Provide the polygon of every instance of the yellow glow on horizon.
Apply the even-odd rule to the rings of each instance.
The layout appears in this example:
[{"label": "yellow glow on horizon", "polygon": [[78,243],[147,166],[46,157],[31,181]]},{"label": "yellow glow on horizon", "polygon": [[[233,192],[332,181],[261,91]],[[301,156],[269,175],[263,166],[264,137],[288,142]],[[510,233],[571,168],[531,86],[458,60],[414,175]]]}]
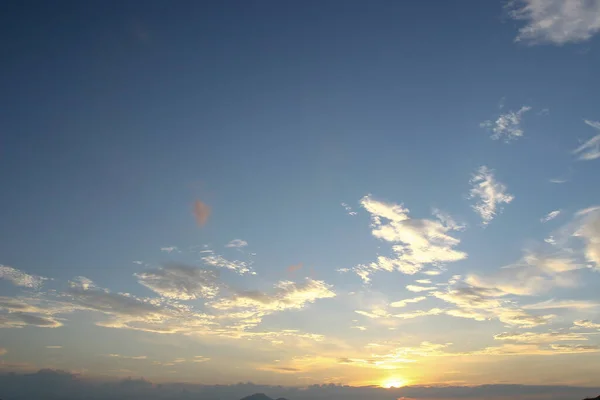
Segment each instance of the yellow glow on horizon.
[{"label": "yellow glow on horizon", "polygon": [[391,387],[398,388],[406,385],[407,383],[404,379],[398,378],[392,377],[394,378],[389,378],[385,380],[381,383],[381,386],[385,388],[393,388]]}]

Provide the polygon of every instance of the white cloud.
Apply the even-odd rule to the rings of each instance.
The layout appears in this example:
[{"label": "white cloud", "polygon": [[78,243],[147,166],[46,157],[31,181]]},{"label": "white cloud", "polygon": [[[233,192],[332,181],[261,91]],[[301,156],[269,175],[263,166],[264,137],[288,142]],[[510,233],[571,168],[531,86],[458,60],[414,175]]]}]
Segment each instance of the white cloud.
[{"label": "white cloud", "polygon": [[407,284],[406,289],[412,292],[419,292],[435,290],[436,288],[435,286],[423,287],[424,286],[412,285],[408,285]]},{"label": "white cloud", "polygon": [[600,306],[600,303],[584,300],[556,300],[553,299],[533,304],[525,305],[521,308],[526,309],[534,310],[555,309],[575,309],[573,310],[591,309]]},{"label": "white cloud", "polygon": [[532,109],[528,106],[523,106],[517,111],[510,111],[504,114],[499,115],[496,121],[487,120],[481,123],[479,126],[491,132],[490,138],[493,140],[503,139],[507,143],[524,135],[524,131],[521,127],[521,122],[524,113]]},{"label": "white cloud", "polygon": [[46,347],[46,348],[51,349],[62,349],[63,346],[57,345],[49,345],[47,346]]},{"label": "white cloud", "polygon": [[430,279],[420,279],[415,281],[417,282],[415,283],[426,284],[430,284],[432,283]]},{"label": "white cloud", "polygon": [[[587,141],[577,148],[578,149],[573,150],[573,154],[578,154],[578,159],[581,160],[588,161],[600,158],[600,133]],[[600,131],[600,122],[594,121],[585,120],[585,123],[594,128]]]},{"label": "white cloud", "polygon": [[348,215],[353,216],[357,215],[357,212],[354,212],[350,206],[346,203],[343,203],[342,201],[341,206],[344,208]]},{"label": "white cloud", "polygon": [[160,251],[161,250],[163,252],[169,253],[169,254],[175,251],[175,252],[179,252],[179,251],[178,247],[174,246],[164,246],[166,247],[161,247]]},{"label": "white cloud", "polygon": [[249,244],[245,241],[240,239],[234,239],[225,245],[225,247],[230,248],[241,248],[246,246]]},{"label": "white cloud", "polygon": [[119,354],[107,354],[104,356],[114,358],[128,359],[135,360],[146,360],[147,358],[148,357],[144,355],[142,356],[127,356]]},{"label": "white cloud", "polygon": [[508,2],[509,14],[514,20],[525,21],[525,26],[521,27],[515,40],[517,42],[523,42],[531,45],[548,43],[558,45],[585,41],[589,39],[600,30],[600,1],[596,0],[515,0]]},{"label": "white cloud", "polygon": [[129,294],[112,293],[105,289],[99,288],[88,279],[81,277],[70,283],[70,287],[65,295],[71,302],[75,310],[84,310],[102,313],[110,317],[111,319],[97,322],[97,325],[105,327],[131,329],[159,333],[193,332],[204,333],[214,324],[214,317],[196,312],[189,307],[179,304],[168,303],[159,299],[147,299],[139,298]]},{"label": "white cloud", "polygon": [[336,296],[331,286],[322,281],[307,278],[304,283],[299,284],[289,281],[282,281],[275,285],[275,293],[269,294],[257,291],[245,291],[239,292],[231,298],[226,298],[220,299],[208,304],[213,308],[221,310],[242,309],[247,309],[254,310],[262,316],[277,311],[289,309],[301,309],[310,303],[314,303],[318,299],[331,298]]},{"label": "white cloud", "polygon": [[226,259],[219,255],[209,255],[201,258],[204,263],[213,266],[227,269],[232,270],[236,272],[241,275],[252,272],[248,263],[243,261],[235,260],[231,261]]},{"label": "white cloud", "polygon": [[575,327],[593,329],[599,329],[600,331],[600,323],[595,323],[589,320],[578,320],[573,322]]},{"label": "white cloud", "polygon": [[595,270],[600,270],[600,207],[592,207],[580,211],[575,215],[580,218],[576,223],[578,227],[574,234],[574,236],[578,237],[584,241],[585,247],[584,253],[587,260],[595,265]]},{"label": "white cloud", "polygon": [[443,219],[410,219],[409,210],[400,204],[387,203],[373,199],[369,194],[361,199],[361,204],[371,215],[372,236],[393,244],[392,249],[395,254],[395,258],[379,256],[376,262],[356,266],[354,270],[366,283],[370,280],[369,275],[375,271],[399,271],[406,274],[416,274],[427,264],[436,266],[444,263],[458,261],[467,257],[466,253],[454,249],[461,241],[450,235],[451,231],[459,230],[463,227],[458,225],[448,216]]},{"label": "white cloud", "polygon": [[554,219],[561,213],[561,210],[554,210],[545,215],[544,217],[540,219],[540,222],[544,223]]},{"label": "white cloud", "polygon": [[487,319],[497,319],[507,324],[522,327],[532,327],[548,323],[555,316],[551,315],[537,316],[531,315],[516,306],[510,301],[501,298],[506,294],[496,289],[494,289],[472,286],[464,287],[449,288],[445,291],[432,292],[432,296],[444,301],[457,307],[456,309],[446,310],[445,314],[456,317],[473,319],[479,321],[483,321]]},{"label": "white cloud", "polygon": [[12,267],[0,264],[0,279],[7,280],[16,286],[38,289],[42,286],[44,281],[48,279],[44,277],[33,275],[28,274],[21,271]]},{"label": "white cloud", "polygon": [[514,196],[508,193],[505,185],[496,181],[492,170],[485,166],[481,166],[472,177],[470,181],[472,187],[470,191],[470,198],[478,199],[476,204],[472,206],[473,210],[483,219],[483,225],[489,224],[496,215],[501,209],[501,204],[508,204],[513,201]]},{"label": "white cloud", "polygon": [[573,287],[576,283],[576,276],[571,272],[581,267],[575,261],[566,256],[546,256],[535,254],[527,254],[520,260],[514,264],[503,267],[495,275],[489,276],[482,276],[471,274],[466,278],[466,282],[470,285],[483,288],[496,290],[501,293],[525,296],[533,295],[545,292],[555,287]]},{"label": "white cloud", "polygon": [[438,308],[431,308],[433,309],[425,310],[419,310],[411,312],[398,314],[395,314],[394,317],[402,319],[410,319],[425,316],[439,315],[444,314],[445,310]]},{"label": "white cloud", "polygon": [[505,332],[494,336],[495,340],[509,341],[519,343],[551,343],[559,341],[586,341],[589,339],[584,335],[575,333],[563,332],[548,332],[544,333],[530,332]]},{"label": "white cloud", "polygon": [[375,308],[369,311],[356,310],[355,312],[358,314],[374,319],[383,318],[387,318],[391,316],[387,311],[381,308]]},{"label": "white cloud", "polygon": [[199,298],[213,298],[219,293],[218,275],[215,271],[183,265],[170,265],[165,267],[146,271],[134,274],[138,279],[139,283],[160,295],[166,298],[184,300],[191,300]]}]

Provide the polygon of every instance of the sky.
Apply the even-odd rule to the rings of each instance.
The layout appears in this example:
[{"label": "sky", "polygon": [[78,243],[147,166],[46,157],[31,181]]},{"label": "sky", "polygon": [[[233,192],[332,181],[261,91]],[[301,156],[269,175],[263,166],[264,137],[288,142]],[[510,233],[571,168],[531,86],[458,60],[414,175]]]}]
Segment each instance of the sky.
[{"label": "sky", "polygon": [[594,386],[600,373],[600,83],[600,0],[435,1],[251,1],[2,2],[1,6],[0,222],[0,372],[30,373],[42,369],[56,369],[94,379],[142,378],[162,383],[229,384],[240,382],[293,386],[335,383],[354,386],[461,385],[501,384]]}]

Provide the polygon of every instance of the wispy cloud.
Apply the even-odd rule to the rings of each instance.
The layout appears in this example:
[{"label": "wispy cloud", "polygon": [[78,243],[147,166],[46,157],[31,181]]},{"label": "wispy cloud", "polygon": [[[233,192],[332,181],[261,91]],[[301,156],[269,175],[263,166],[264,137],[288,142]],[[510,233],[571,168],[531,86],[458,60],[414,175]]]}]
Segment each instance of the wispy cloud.
[{"label": "wispy cloud", "polygon": [[303,283],[299,284],[289,281],[282,281],[276,284],[274,293],[270,294],[258,291],[243,291],[236,293],[233,297],[220,299],[208,304],[213,308],[221,310],[244,309],[250,309],[262,313],[269,313],[289,309],[299,309],[319,299],[331,298],[336,296],[331,286],[322,281],[307,278]]},{"label": "wispy cloud", "polygon": [[583,300],[556,300],[553,299],[533,304],[524,305],[522,308],[525,309],[537,310],[552,309],[573,309],[575,310],[592,309],[600,306],[600,303],[591,301]]},{"label": "wispy cloud", "polygon": [[144,355],[140,356],[129,356],[118,354],[106,354],[105,356],[107,357],[124,359],[139,360],[146,360],[148,357]]},{"label": "wispy cloud", "polygon": [[521,126],[521,121],[525,113],[532,108],[528,106],[522,106],[518,111],[511,111],[499,115],[495,121],[487,120],[481,123],[479,126],[491,132],[490,138],[493,140],[498,140],[502,139],[504,142],[508,143],[523,136],[524,132]]},{"label": "wispy cloud", "polygon": [[0,264],[0,279],[7,280],[16,286],[25,287],[35,289],[39,289],[48,278],[43,277],[34,275],[31,275],[12,267]]},{"label": "wispy cloud", "polygon": [[533,295],[545,292],[555,287],[573,287],[577,284],[576,276],[571,272],[580,268],[580,264],[567,256],[542,255],[533,253],[529,253],[515,263],[501,268],[495,275],[483,276],[475,274],[470,274],[465,281],[470,285],[498,291],[501,293],[525,296]]},{"label": "wispy cloud", "polygon": [[174,246],[164,246],[166,247],[161,247],[160,251],[161,250],[163,252],[169,253],[169,254],[173,252],[179,252],[179,251],[178,247]]},{"label": "wispy cloud", "polygon": [[435,290],[437,288],[434,286],[429,286],[427,287],[415,285],[408,285],[407,284],[406,289],[412,292],[419,292]]},{"label": "wispy cloud", "polygon": [[205,264],[220,268],[228,269],[234,271],[239,274],[242,275],[249,273],[253,273],[250,267],[249,263],[243,261],[235,260],[229,260],[219,255],[210,255],[200,258]]},{"label": "wispy cloud", "polygon": [[472,177],[470,181],[472,187],[470,191],[470,198],[477,199],[476,204],[472,205],[473,210],[482,218],[484,226],[489,224],[501,209],[501,204],[508,204],[514,200],[514,196],[507,192],[507,187],[502,183],[495,180],[494,171],[485,166],[481,166]]},{"label": "wispy cloud", "polygon": [[425,296],[421,296],[419,297],[406,299],[394,302],[392,302],[389,306],[399,308],[404,307],[411,303],[415,303],[420,302],[426,299],[426,297]]},{"label": "wispy cloud", "polygon": [[225,245],[225,247],[230,248],[242,248],[248,246],[248,245],[247,241],[239,239],[234,239]]},{"label": "wispy cloud", "polygon": [[353,216],[357,215],[357,213],[353,211],[351,206],[350,206],[346,203],[341,203],[341,206],[344,208],[348,215]]},{"label": "wispy cloud", "polygon": [[585,244],[585,258],[594,265],[596,270],[600,270],[600,206],[598,206],[579,211],[576,215],[577,220],[576,224],[578,225],[573,235],[582,239]]},{"label": "wispy cloud", "polygon": [[376,262],[356,266],[354,270],[366,283],[370,280],[369,276],[372,272],[380,270],[387,271],[399,271],[406,274],[415,274],[428,264],[436,266],[444,263],[458,261],[467,257],[466,253],[454,249],[461,241],[450,235],[451,231],[461,230],[462,227],[449,218],[441,219],[413,219],[409,217],[409,210],[401,204],[386,203],[375,199],[369,194],[361,199],[361,204],[371,215],[372,236],[393,244],[392,249],[395,254],[394,258],[379,256]]},{"label": "wispy cloud", "polygon": [[210,207],[206,204],[199,200],[195,200],[193,207],[193,213],[195,217],[196,221],[199,226],[204,226],[209,218],[211,211]]},{"label": "wispy cloud", "polygon": [[134,274],[137,278],[139,283],[153,291],[161,296],[172,299],[187,300],[191,300],[199,298],[213,298],[219,293],[218,275],[215,271],[184,265],[178,265],[174,264],[162,268],[154,269]]},{"label": "wispy cloud", "polygon": [[555,210],[550,212],[540,219],[540,222],[545,223],[556,218],[561,212],[561,210]]},{"label": "wispy cloud", "polygon": [[521,27],[515,40],[517,42],[523,42],[531,45],[548,43],[558,45],[563,45],[570,42],[580,42],[588,40],[600,30],[600,2],[593,0],[513,0],[508,3],[509,14],[514,20],[525,21],[525,26]]},{"label": "wispy cloud", "polygon": [[595,323],[590,320],[578,320],[573,322],[575,327],[593,329],[599,329],[600,331],[600,323]]},{"label": "wispy cloud", "polygon": [[508,341],[518,343],[553,343],[559,341],[587,341],[588,339],[585,335],[567,332],[547,332],[543,333],[535,332],[505,332],[500,334],[495,335],[493,339],[497,340]]},{"label": "wispy cloud", "polygon": [[51,349],[62,349],[63,346],[57,345],[49,345],[47,346],[46,347],[46,348]]},{"label": "wispy cloud", "polygon": [[[600,158],[600,133],[587,141],[577,148],[572,153],[578,155],[578,159],[586,161],[594,160]],[[588,125],[600,131],[600,122],[595,121],[585,120],[584,122]]]}]

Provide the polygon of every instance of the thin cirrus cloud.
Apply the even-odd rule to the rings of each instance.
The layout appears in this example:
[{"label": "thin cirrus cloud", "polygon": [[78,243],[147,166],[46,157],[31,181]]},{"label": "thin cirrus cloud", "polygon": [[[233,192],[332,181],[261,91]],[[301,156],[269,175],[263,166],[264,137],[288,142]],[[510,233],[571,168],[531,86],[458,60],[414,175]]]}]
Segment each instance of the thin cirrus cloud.
[{"label": "thin cirrus cloud", "polygon": [[407,306],[407,305],[413,303],[417,303],[426,300],[427,297],[423,296],[418,297],[406,299],[390,303],[391,308],[392,307],[401,308]]},{"label": "thin cirrus cloud", "polygon": [[202,257],[201,259],[205,264],[234,271],[239,274],[242,275],[250,273],[250,274],[254,274],[248,262],[237,260],[230,260],[226,259],[220,255],[212,254],[207,256]]},{"label": "thin cirrus cloud", "polygon": [[212,270],[184,265],[169,265],[165,267],[149,270],[134,274],[140,284],[148,288],[161,296],[171,299],[186,300],[192,300],[200,298],[214,298],[219,292],[218,277],[218,273]]},{"label": "thin cirrus cloud", "polygon": [[585,335],[569,332],[505,332],[500,334],[494,335],[494,340],[508,341],[518,343],[551,343],[559,341],[586,341],[589,339]]},{"label": "thin cirrus cloud", "polygon": [[590,262],[592,267],[596,270],[600,270],[600,205],[582,210],[576,213],[576,228],[573,234],[573,236],[580,238],[584,243],[584,257]]},{"label": "thin cirrus cloud", "polygon": [[430,286],[424,287],[426,286],[412,285],[406,285],[406,289],[412,292],[421,292],[434,290],[437,288],[434,286]]},{"label": "thin cirrus cloud", "polygon": [[223,298],[211,303],[210,306],[220,310],[249,309],[269,313],[289,309],[298,309],[302,308],[307,304],[312,303],[319,299],[331,298],[337,295],[332,291],[332,287],[323,281],[307,278],[303,283],[299,284],[289,281],[282,281],[276,284],[274,293],[270,294],[258,291],[241,291],[229,298]]},{"label": "thin cirrus cloud", "polygon": [[514,196],[508,193],[506,185],[497,181],[494,175],[494,171],[485,166],[481,166],[473,175],[470,181],[472,187],[469,193],[469,197],[478,201],[471,207],[482,219],[484,225],[488,225],[502,209],[502,204],[509,204],[514,200]]},{"label": "thin cirrus cloud", "polygon": [[554,219],[560,215],[561,211],[562,210],[555,210],[550,212],[540,219],[540,222],[545,223],[550,221]]},{"label": "thin cirrus cloud", "polygon": [[508,143],[521,137],[524,135],[524,131],[521,126],[521,122],[524,114],[532,108],[528,106],[522,106],[518,111],[510,111],[506,113],[499,115],[495,121],[487,120],[481,123],[479,127],[486,129],[491,133],[490,138],[493,140],[498,140],[502,139],[504,142]]},{"label": "thin cirrus cloud", "polygon": [[461,241],[450,234],[454,231],[462,230],[463,226],[458,224],[448,216],[444,215],[443,219],[439,218],[440,212],[437,219],[414,219],[409,217],[409,210],[401,204],[388,203],[374,199],[370,194],[361,199],[361,206],[371,214],[372,235],[376,238],[391,243],[395,257],[379,256],[376,262],[356,266],[352,269],[366,282],[370,281],[370,274],[376,271],[397,271],[407,274],[414,274],[420,271],[427,265],[437,266],[444,263],[459,261],[467,257],[467,253],[454,249]]},{"label": "thin cirrus cloud", "polygon": [[200,226],[204,226],[208,220],[211,212],[211,208],[206,204],[199,200],[195,200],[193,207],[193,212],[196,222]]},{"label": "thin cirrus cloud", "polygon": [[238,239],[234,239],[225,245],[225,247],[230,248],[242,248],[248,246],[248,242],[244,240]]},{"label": "thin cirrus cloud", "polygon": [[[586,161],[594,160],[600,158],[600,134],[599,134],[588,140],[572,152],[573,154],[577,155],[579,160]],[[596,121],[585,120],[584,122],[588,125],[595,129],[600,130],[600,122]]]},{"label": "thin cirrus cloud", "polygon": [[515,41],[525,43],[529,45],[544,44],[564,45],[565,44],[586,41],[600,31],[600,2],[593,0],[512,0],[507,5],[510,17],[518,21],[524,21],[525,25],[519,29]]},{"label": "thin cirrus cloud", "polygon": [[600,323],[594,323],[593,321],[589,320],[577,320],[573,322],[574,326],[574,327],[581,328],[596,329],[600,330]]},{"label": "thin cirrus cloud", "polygon": [[34,275],[31,275],[12,267],[0,264],[0,280],[6,280],[10,282],[16,286],[30,288],[35,289],[39,289],[48,278],[43,277]]},{"label": "thin cirrus cloud", "polygon": [[552,309],[566,309],[581,310],[594,309],[600,306],[600,303],[592,301],[582,300],[559,300],[552,299],[545,301],[527,305],[523,305],[523,309],[537,310]]}]

